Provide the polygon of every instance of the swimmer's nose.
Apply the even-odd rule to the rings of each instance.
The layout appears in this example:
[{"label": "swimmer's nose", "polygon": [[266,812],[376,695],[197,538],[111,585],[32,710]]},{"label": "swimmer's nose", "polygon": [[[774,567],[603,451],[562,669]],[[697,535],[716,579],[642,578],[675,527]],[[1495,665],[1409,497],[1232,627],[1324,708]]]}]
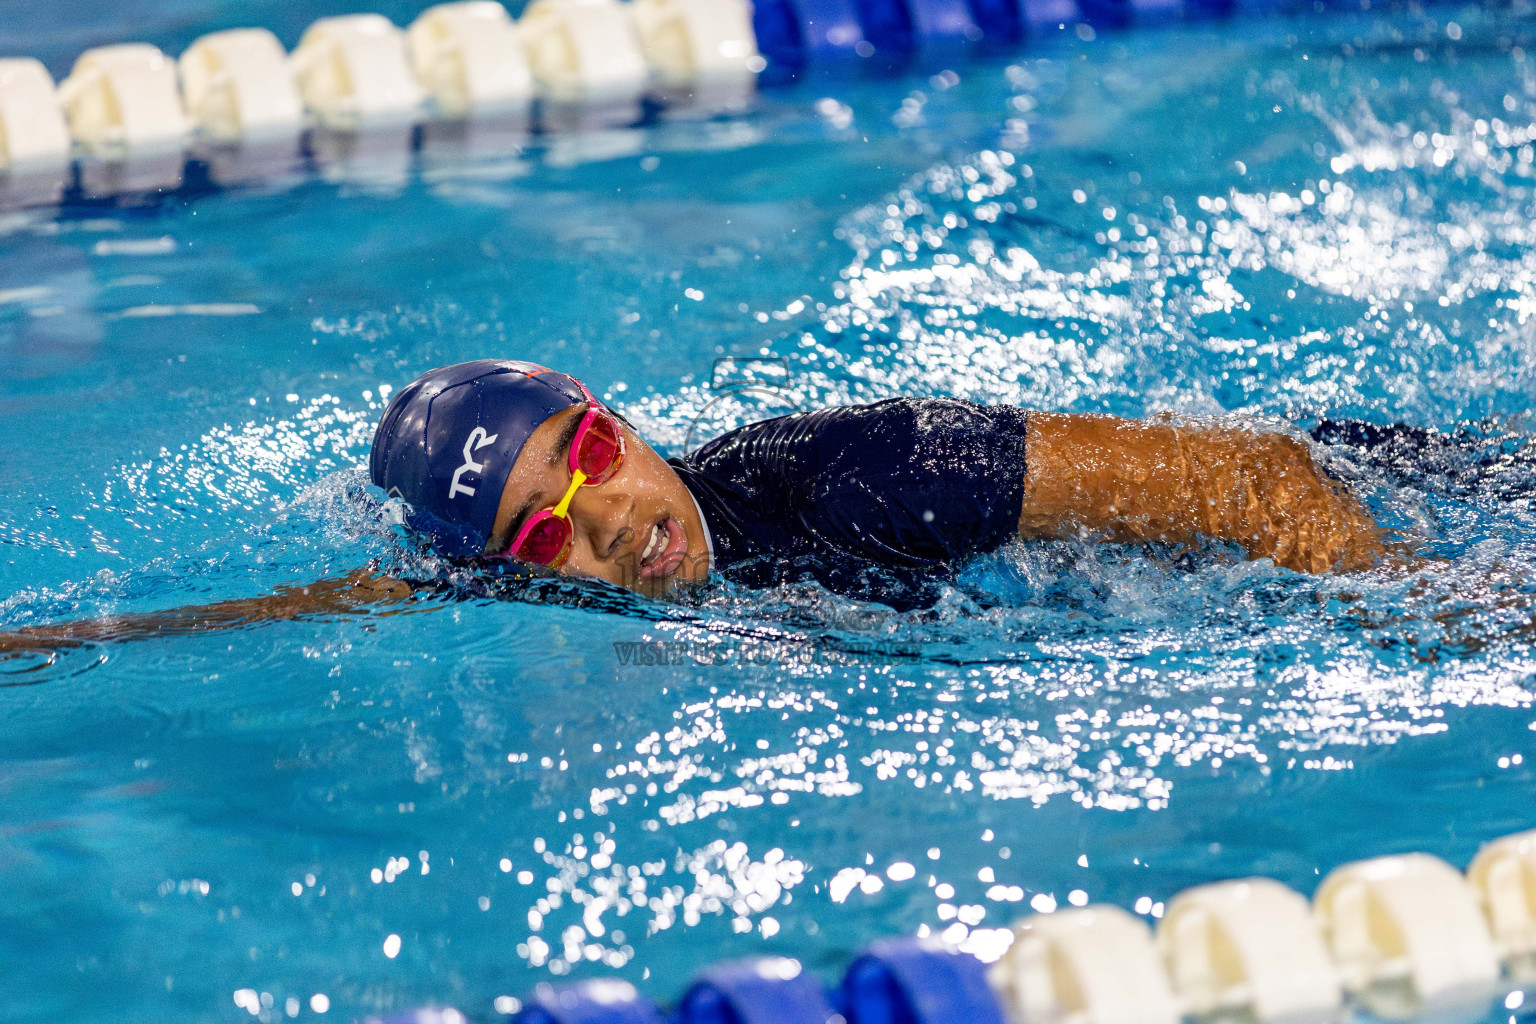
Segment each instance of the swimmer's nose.
[{"label": "swimmer's nose", "polygon": [[633,497],[624,491],[610,487],[611,481],[601,485],[579,488],[572,505],[572,518],[577,530],[585,534],[592,552],[597,559],[604,562],[620,557],[634,545],[634,531],[632,523]]}]

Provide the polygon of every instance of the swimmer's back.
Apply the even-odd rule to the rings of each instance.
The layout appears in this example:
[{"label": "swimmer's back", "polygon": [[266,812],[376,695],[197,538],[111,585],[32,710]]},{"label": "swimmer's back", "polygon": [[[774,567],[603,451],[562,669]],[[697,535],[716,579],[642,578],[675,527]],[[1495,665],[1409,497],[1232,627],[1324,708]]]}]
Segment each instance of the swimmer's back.
[{"label": "swimmer's back", "polygon": [[995,549],[1017,535],[1017,522],[1024,491],[1026,416],[1022,409],[938,398],[898,398],[872,404],[830,408],[753,423],[711,441],[688,458],[669,460],[700,504],[714,542],[717,567],[726,573],[745,563],[786,562],[785,571],[837,564],[933,574],[977,552]]}]

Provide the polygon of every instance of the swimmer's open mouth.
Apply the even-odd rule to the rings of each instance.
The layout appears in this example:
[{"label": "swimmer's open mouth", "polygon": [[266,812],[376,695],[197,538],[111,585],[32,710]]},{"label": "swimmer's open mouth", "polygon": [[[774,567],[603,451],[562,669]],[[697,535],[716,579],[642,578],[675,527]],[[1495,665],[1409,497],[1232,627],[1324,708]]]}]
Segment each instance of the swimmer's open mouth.
[{"label": "swimmer's open mouth", "polygon": [[668,576],[676,572],[682,561],[687,549],[686,533],[681,523],[671,517],[667,517],[652,526],[639,562],[639,576],[642,580]]}]

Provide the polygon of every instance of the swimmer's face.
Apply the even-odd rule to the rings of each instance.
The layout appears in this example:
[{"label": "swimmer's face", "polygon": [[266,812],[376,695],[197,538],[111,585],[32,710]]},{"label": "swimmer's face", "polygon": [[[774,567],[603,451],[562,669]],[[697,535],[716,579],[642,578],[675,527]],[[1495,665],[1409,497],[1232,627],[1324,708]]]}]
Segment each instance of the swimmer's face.
[{"label": "swimmer's face", "polygon": [[[708,555],[704,532],[691,496],[673,469],[634,432],[620,424],[627,450],[620,470],[602,484],[578,486],[568,510],[573,532],[572,550],[559,572],[605,580],[652,596],[662,596],[679,584],[702,582],[708,573]],[[531,436],[516,461],[502,495],[493,532],[485,551],[489,555],[505,552],[529,515],[557,504],[572,483],[567,459],[572,435],[588,405],[582,403],[549,417]]]}]

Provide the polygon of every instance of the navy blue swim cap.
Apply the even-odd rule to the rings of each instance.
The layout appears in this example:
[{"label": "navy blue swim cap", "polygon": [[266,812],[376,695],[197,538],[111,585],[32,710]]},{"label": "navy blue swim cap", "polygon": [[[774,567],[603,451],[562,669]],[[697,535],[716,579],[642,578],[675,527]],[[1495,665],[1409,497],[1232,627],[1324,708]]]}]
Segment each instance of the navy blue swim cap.
[{"label": "navy blue swim cap", "polygon": [[439,552],[450,557],[480,557],[492,533],[502,494],[515,461],[531,435],[549,416],[588,400],[576,379],[530,362],[507,360],[478,360],[428,371],[393,397],[385,411],[371,445],[370,472],[374,484],[411,505],[408,526],[429,537]]}]

